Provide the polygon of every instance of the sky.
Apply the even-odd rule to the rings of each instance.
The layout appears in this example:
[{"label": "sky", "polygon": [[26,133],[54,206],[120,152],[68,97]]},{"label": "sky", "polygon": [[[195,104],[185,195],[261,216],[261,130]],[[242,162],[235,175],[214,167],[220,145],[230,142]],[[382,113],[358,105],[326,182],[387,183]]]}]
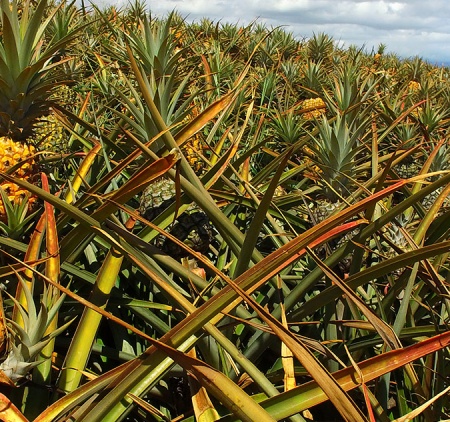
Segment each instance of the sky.
[{"label": "sky", "polygon": [[[381,43],[387,46],[386,53],[394,53],[404,58],[420,57],[432,63],[450,65],[450,0],[411,0],[397,1],[375,0],[146,0],[151,14],[159,17],[166,16],[171,10],[176,10],[189,21],[199,21],[206,16],[215,22],[219,21],[245,25],[255,20],[269,27],[282,26],[300,39],[309,38],[315,33],[323,32],[331,36],[340,45],[344,47],[351,45],[362,47],[369,52]],[[128,0],[123,0],[126,5]]]}]

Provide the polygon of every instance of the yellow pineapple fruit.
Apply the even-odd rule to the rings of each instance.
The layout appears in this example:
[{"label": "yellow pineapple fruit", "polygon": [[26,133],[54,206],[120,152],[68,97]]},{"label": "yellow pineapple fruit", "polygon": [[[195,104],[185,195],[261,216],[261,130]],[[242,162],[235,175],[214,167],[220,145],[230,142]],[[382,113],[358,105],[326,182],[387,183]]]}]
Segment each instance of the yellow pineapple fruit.
[{"label": "yellow pineapple fruit", "polygon": [[317,118],[326,113],[326,105],[324,101],[319,97],[316,98],[312,98],[304,100],[300,104],[301,108],[300,111],[305,119],[310,120]]},{"label": "yellow pineapple fruit", "polygon": [[[201,157],[201,153],[205,148],[205,143],[200,132],[198,132],[190,139],[186,143],[182,145],[181,149],[187,160],[193,169],[197,174],[201,173],[204,167],[204,162]],[[184,123],[189,124],[187,123],[191,122],[196,119],[200,112],[197,106],[193,102],[191,109],[191,114],[184,119]]]},{"label": "yellow pineapple fruit", "polygon": [[[13,167],[13,176],[23,179],[27,179],[33,175],[35,163],[34,159],[35,149],[33,146],[29,146],[20,142],[15,142],[8,137],[0,137],[0,172],[5,172]],[[1,182],[0,186],[6,194],[9,200],[14,204],[18,204],[25,200],[29,200],[29,206],[32,206],[36,199],[35,197],[31,197],[29,192],[24,190],[14,183],[6,182]],[[5,219],[5,209],[2,198],[0,198],[0,219]]]},{"label": "yellow pineapple fruit", "polygon": [[[0,188],[4,190],[8,198],[11,203],[18,204],[22,203],[22,201],[27,200],[28,202],[28,208],[31,208],[37,199],[36,197],[31,195],[29,191],[23,189],[15,183],[0,183]],[[4,219],[6,212],[2,199],[0,197],[0,220]]]},{"label": "yellow pineapple fruit", "polygon": [[21,162],[24,162],[19,168],[15,170],[14,175],[21,177],[28,176],[32,171],[34,165],[34,161],[33,157],[35,153],[35,149],[33,146],[29,146],[20,142],[14,142],[10,137],[0,137],[0,171],[4,172],[5,171]]},{"label": "yellow pineapple fruit", "polygon": [[382,55],[383,54],[377,53],[374,55],[373,62],[374,66],[377,67],[379,65]]},{"label": "yellow pineapple fruit", "polygon": [[411,93],[417,93],[421,88],[421,84],[418,82],[413,80],[408,83],[408,91]]},{"label": "yellow pineapple fruit", "polygon": [[419,118],[422,115],[423,111],[423,107],[420,107],[420,106],[416,108],[411,112],[411,115],[415,117],[415,118]]},{"label": "yellow pineapple fruit", "polygon": [[185,154],[187,160],[193,169],[197,174],[201,173],[204,166],[204,163],[200,157],[201,152],[203,149],[202,141],[198,135],[194,139],[185,144],[182,149]]}]

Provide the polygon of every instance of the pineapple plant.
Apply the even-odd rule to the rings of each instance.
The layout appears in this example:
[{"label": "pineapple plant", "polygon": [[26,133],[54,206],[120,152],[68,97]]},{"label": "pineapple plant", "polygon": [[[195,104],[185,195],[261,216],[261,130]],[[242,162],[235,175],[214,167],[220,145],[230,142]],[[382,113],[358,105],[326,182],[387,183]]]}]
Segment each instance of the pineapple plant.
[{"label": "pineapple plant", "polygon": [[[33,156],[35,152],[33,141],[36,129],[43,117],[50,115],[51,97],[55,91],[63,82],[63,75],[57,75],[54,71],[61,62],[55,61],[55,56],[74,39],[76,31],[71,31],[57,41],[45,39],[44,35],[58,8],[49,13],[46,0],[41,0],[35,6],[28,0],[21,3],[17,1],[0,0],[2,32],[0,39],[0,153],[1,160],[0,170],[13,172],[15,177],[30,179],[35,169]],[[11,201],[17,205],[28,195],[13,183],[4,183],[2,187]],[[5,203],[0,210],[0,215],[5,216]],[[24,161],[23,166],[18,163]]]},{"label": "pineapple plant", "polygon": [[424,152],[415,148],[420,138],[420,132],[417,124],[410,121],[400,123],[394,130],[395,137],[394,141],[402,151],[404,149],[410,152],[403,158],[401,162],[392,168],[400,178],[407,179],[418,175],[425,162]]},{"label": "pineapple plant", "polygon": [[[32,369],[44,361],[37,359],[41,351],[52,339],[60,334],[70,325],[71,321],[61,326],[56,330],[49,334],[45,335],[47,329],[56,315],[64,300],[65,296],[61,295],[57,302],[48,308],[46,304],[41,302],[39,309],[36,306],[30,290],[23,280],[18,278],[26,297],[26,307],[11,297],[19,311],[23,322],[22,326],[11,320],[7,321],[10,334],[10,347],[6,352],[6,356],[0,364],[0,371],[9,378],[12,382],[16,383],[28,375]],[[45,287],[43,297],[44,298],[48,297]]]},{"label": "pineapple plant", "polygon": [[[345,116],[337,115],[335,120],[331,122],[324,117],[317,124],[318,135],[310,134],[312,145],[304,150],[306,155],[312,152],[310,156],[317,170],[316,182],[321,188],[320,192],[316,197],[309,211],[312,225],[316,224],[326,219],[343,206],[344,200],[354,189],[355,181],[359,176],[356,170],[356,158],[361,149],[360,140],[367,128],[368,121],[357,122],[353,121],[348,122]],[[354,231],[331,241],[328,245],[328,251],[332,252],[342,245],[358,232]],[[338,266],[343,273],[348,273],[351,262],[351,257],[342,259]],[[317,251],[321,254],[325,253],[326,248],[322,247]]]},{"label": "pineapple plant", "polygon": [[72,31],[61,39],[55,42],[51,40],[42,44],[43,37],[47,27],[57,9],[47,19],[45,15],[47,11],[47,0],[40,0],[34,9],[30,1],[26,1],[23,6],[23,11],[19,17],[17,0],[11,3],[7,0],[0,1],[2,32],[0,44],[0,136],[7,136],[15,141],[24,142],[32,138],[36,124],[42,117],[48,115],[51,103],[49,98],[58,85],[63,83],[62,75],[57,76],[54,71],[59,62],[52,63],[54,56],[74,39],[76,31]]},{"label": "pineapple plant", "polygon": [[[358,140],[366,128],[364,123],[357,127],[351,127],[343,117],[337,115],[335,121],[331,123],[324,117],[318,123],[318,135],[309,134],[313,142],[309,149],[313,154],[311,158],[319,170],[319,178],[321,186],[321,198],[317,200],[315,206],[313,214],[315,220],[319,222],[326,218],[341,204],[340,198],[347,196],[351,188],[351,182],[358,176],[355,174],[356,156],[360,147]],[[307,155],[310,151],[305,151]]]},{"label": "pineapple plant", "polygon": [[[415,277],[420,284],[400,313],[382,294],[385,275],[381,262],[408,250],[409,233],[419,226],[418,213],[412,212],[408,225],[402,225],[400,214],[388,213],[396,207],[371,198],[394,183],[389,173],[374,185],[366,179],[380,175],[387,160],[376,160],[378,135],[380,153],[419,148],[423,159],[428,145],[447,136],[447,123],[440,113],[426,119],[427,106],[393,124],[412,103],[407,86],[410,77],[393,75],[377,82],[378,75],[394,63],[389,56],[360,58],[366,53],[355,48],[346,52],[334,48],[331,38],[318,37],[301,48],[280,31],[254,30],[210,24],[182,32],[189,40],[177,37],[178,22],[147,21],[146,6],[138,1],[128,17],[115,9],[96,17],[100,24],[83,37],[78,51],[89,51],[90,64],[77,57],[74,69],[84,68],[78,86],[91,92],[86,113],[74,106],[72,139],[84,147],[101,138],[101,152],[91,161],[72,153],[63,179],[72,181],[73,171],[85,182],[76,201],[36,189],[47,204],[53,204],[57,221],[36,232],[35,250],[24,256],[23,242],[13,242],[13,233],[4,229],[0,241],[9,246],[26,263],[44,258],[60,288],[69,296],[58,313],[52,306],[60,296],[34,282],[30,293],[6,300],[6,317],[10,317],[12,301],[20,317],[8,323],[11,342],[6,346],[0,367],[24,392],[15,403],[38,401],[47,408],[40,420],[142,420],[154,417],[170,420],[202,419],[200,401],[205,402],[215,418],[214,407],[221,402],[221,416],[238,408],[237,419],[254,420],[256,414],[234,403],[244,397],[250,405],[259,405],[248,392],[267,395],[261,405],[267,420],[296,420],[305,409],[295,408],[297,415],[287,414],[280,371],[287,376],[286,353],[275,344],[286,341],[290,332],[263,328],[262,324],[280,322],[293,334],[296,354],[304,339],[312,348],[311,363],[317,357],[327,365],[336,355],[345,371],[351,371],[350,358],[354,357],[368,378],[366,357],[379,359],[376,366],[401,375],[387,386],[386,396],[394,396],[398,404],[389,414],[398,419],[400,410],[415,407],[418,397],[431,398],[403,382],[404,378],[384,353],[383,339],[370,328],[360,310],[368,309],[403,338],[406,328],[414,327],[415,369],[420,379],[415,385],[434,385],[437,352],[421,359],[417,351],[423,338],[445,331],[445,296],[434,289],[429,295],[429,282],[448,278],[448,233],[431,223],[423,247],[443,252],[431,263],[439,278],[421,266]],[[349,270],[341,251],[329,260],[331,268],[349,276],[348,285],[360,298],[356,307],[351,304],[352,292],[332,288],[323,293],[323,274],[298,252],[321,236],[313,224],[327,218],[342,204],[359,202],[358,189],[369,205],[378,207],[371,238],[361,236],[361,255],[345,237],[328,242],[327,252],[344,243],[350,247],[344,249],[358,273]],[[44,93],[50,106],[25,123],[7,116],[11,130],[2,138],[13,143],[1,171],[32,180],[37,167],[33,160],[64,144],[64,133],[49,103],[64,101]],[[56,344],[52,358],[51,377],[32,390],[39,378],[27,376],[31,368],[43,372],[36,359],[42,346],[64,328],[67,320],[90,309],[99,322],[67,329]],[[162,164],[178,139],[183,155],[178,167],[183,177],[181,203],[174,221],[176,189],[163,168],[152,183],[133,175],[148,175],[147,161]],[[206,362],[209,378],[195,377],[207,387],[194,393],[182,390],[183,409],[171,407],[171,393],[193,377],[181,374],[179,365],[187,364],[181,353],[198,346],[198,361],[186,371],[196,371]],[[232,87],[237,101],[219,112],[219,104],[197,120],[208,120],[200,136],[178,137],[198,102],[204,111]],[[82,390],[66,389],[60,381],[69,364],[61,358],[66,350],[86,352],[86,361],[72,369],[85,375]],[[200,253],[210,252],[212,238],[221,246],[198,262],[200,268],[188,269],[186,260],[177,263],[163,255],[179,258],[186,257],[181,241]],[[310,376],[320,381],[328,374],[301,360],[289,376],[295,385]],[[204,174],[203,137],[206,133],[217,175]],[[239,297],[227,286],[228,273],[248,293],[241,305],[225,301]],[[421,242],[417,241],[417,258],[407,255],[398,267],[409,268],[425,259]],[[383,107],[400,87],[399,106],[383,120]],[[162,236],[134,219],[136,204],[144,217],[160,227]],[[433,165],[432,171],[448,169],[449,155],[444,153]],[[21,195],[19,187],[4,183],[2,197]],[[365,269],[371,255],[379,256],[375,277]],[[234,382],[235,393],[222,396],[221,381]],[[367,389],[381,391],[379,376],[367,379]],[[60,254],[46,252],[42,242],[44,235]],[[271,313],[260,320],[254,300]],[[292,156],[281,162],[280,152],[293,145]],[[251,45],[266,38],[250,61]],[[142,68],[142,74],[130,68],[131,56]],[[127,63],[123,50],[127,43],[133,51]],[[311,408],[311,418],[318,419],[319,403]],[[170,351],[165,344],[178,349],[171,354],[176,366],[166,358]],[[258,165],[264,153],[270,158],[270,165]],[[416,165],[417,155],[399,164]],[[248,61],[248,74],[235,76]],[[158,109],[166,126],[155,123]],[[163,253],[144,247],[149,240]],[[281,404],[273,415],[272,396]],[[338,223],[329,217],[327,227],[335,229]],[[59,50],[51,60],[55,62],[66,53]],[[98,293],[99,302],[92,300],[87,291]],[[207,192],[202,187],[206,180],[211,197],[204,201]],[[209,214],[188,203],[190,197]],[[423,77],[419,79],[422,94],[427,86]],[[301,148],[311,161],[300,161]],[[307,166],[312,183],[301,174]],[[43,39],[43,47],[50,42],[50,30]],[[378,98],[368,98],[374,84]],[[78,340],[76,346],[68,345],[71,335]],[[40,416],[29,411],[25,416],[30,420]],[[445,105],[433,97],[430,106]],[[403,290],[401,283],[392,283],[391,288]],[[163,344],[148,347],[163,336]],[[56,404],[57,394],[69,394]],[[366,72],[373,59],[375,72]],[[303,212],[308,197],[310,214]],[[38,260],[37,272],[47,264]],[[75,183],[65,183],[75,194]],[[430,319],[427,306],[436,311]],[[398,191],[388,193],[393,202]],[[265,261],[264,254],[278,252]],[[404,314],[408,318],[406,326],[400,320]],[[423,420],[443,420],[437,415]],[[212,390],[217,397],[207,401]],[[40,303],[50,295],[52,302]]]},{"label": "pineapple plant", "polygon": [[[380,244],[382,256],[387,260],[396,256],[401,252],[407,251],[409,248],[409,244],[407,236],[410,220],[402,214],[394,221],[383,228],[383,236],[380,238],[385,240]],[[400,276],[405,268],[399,268],[392,273],[393,276]]]},{"label": "pineapple plant", "polygon": [[[185,212],[178,216],[169,229],[169,233],[192,248],[194,251],[206,253],[213,238],[213,232],[212,227],[206,214],[197,206],[193,203]],[[175,200],[175,182],[167,177],[162,177],[145,189],[141,197],[140,207],[139,212],[148,220],[152,220],[170,206]],[[156,245],[171,256],[177,258],[181,258],[187,255],[184,249],[169,239],[160,236],[156,241]]]}]

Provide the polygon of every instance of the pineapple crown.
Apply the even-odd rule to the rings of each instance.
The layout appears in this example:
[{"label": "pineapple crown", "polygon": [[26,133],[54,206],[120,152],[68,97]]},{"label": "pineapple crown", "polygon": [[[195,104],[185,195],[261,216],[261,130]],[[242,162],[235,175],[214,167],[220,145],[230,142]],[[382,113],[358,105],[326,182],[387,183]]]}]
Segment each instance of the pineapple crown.
[{"label": "pineapple crown", "polygon": [[318,136],[310,135],[313,141],[311,149],[314,154],[314,161],[321,171],[321,175],[326,185],[330,186],[327,192],[333,196],[332,191],[342,193],[350,180],[354,176],[355,168],[355,157],[360,148],[359,143],[359,138],[365,126],[362,125],[353,130],[344,117],[337,115],[335,120],[331,123],[324,117],[318,122]]},{"label": "pineapple crown", "polygon": [[19,282],[26,298],[26,305],[27,309],[13,297],[10,296],[19,312],[22,320],[21,324],[15,321],[8,320],[9,330],[11,334],[11,348],[6,358],[0,365],[0,370],[14,382],[19,380],[27,375],[30,370],[44,361],[36,361],[36,359],[45,346],[55,337],[60,334],[70,325],[71,321],[63,325],[56,330],[46,335],[45,333],[50,324],[55,317],[65,298],[65,295],[61,295],[55,303],[51,304],[46,303],[49,296],[45,286],[41,301],[38,310],[34,302],[30,289],[20,276],[18,275]]}]

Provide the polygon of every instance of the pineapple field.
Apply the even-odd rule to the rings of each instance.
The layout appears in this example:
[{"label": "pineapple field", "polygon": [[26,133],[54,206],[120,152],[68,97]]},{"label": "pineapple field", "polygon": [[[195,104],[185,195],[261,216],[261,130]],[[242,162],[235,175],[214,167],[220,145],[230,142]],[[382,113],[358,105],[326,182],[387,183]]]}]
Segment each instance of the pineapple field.
[{"label": "pineapple field", "polygon": [[60,421],[224,421],[450,421],[450,69],[433,65],[420,58],[401,59],[381,45],[371,52],[354,46],[341,47],[323,32],[299,40],[286,30],[254,22],[247,26],[203,20],[191,23],[175,12],[155,18],[143,1],[135,0],[122,8],[53,0],[0,0],[0,421]]}]

